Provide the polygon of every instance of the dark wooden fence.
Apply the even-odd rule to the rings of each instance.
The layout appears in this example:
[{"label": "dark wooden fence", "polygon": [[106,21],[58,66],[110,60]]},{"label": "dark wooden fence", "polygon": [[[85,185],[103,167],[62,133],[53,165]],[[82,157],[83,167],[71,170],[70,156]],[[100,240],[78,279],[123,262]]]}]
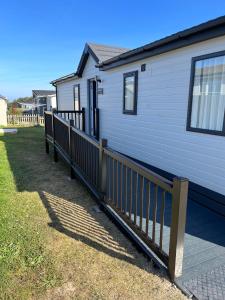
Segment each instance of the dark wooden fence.
[{"label": "dark wooden fence", "polygon": [[64,151],[64,152],[68,157],[69,155],[69,144],[68,142],[69,138],[69,134],[68,125],[69,121],[66,121],[66,120],[59,117],[58,115],[54,114],[53,122],[54,138],[54,142],[55,142],[57,146],[61,148],[60,150]]},{"label": "dark wooden fence", "polygon": [[72,128],[71,133],[71,156],[72,164],[79,172],[85,179],[85,181],[91,185],[97,192],[99,185],[99,143],[94,139],[88,136],[83,132],[80,131],[75,128]]},{"label": "dark wooden fence", "polygon": [[46,113],[45,118],[46,140],[46,152],[49,153],[49,142],[54,146],[54,158],[57,162],[59,152],[70,165],[71,177],[78,176],[100,201],[111,207],[134,232],[143,241],[152,249],[168,268],[170,276],[173,280],[181,275],[182,271],[184,238],[186,219],[186,211],[188,187],[188,180],[183,178],[174,178],[173,182],[166,179],[153,172],[123,155],[115,151],[107,146],[107,140],[101,138],[100,142],[94,139],[75,127],[74,120],[67,121],[55,114]]},{"label": "dark wooden fence", "polygon": [[52,130],[53,126],[52,121],[53,121],[52,117],[52,113],[50,112],[45,112],[45,134],[49,136],[50,137],[52,137]]}]

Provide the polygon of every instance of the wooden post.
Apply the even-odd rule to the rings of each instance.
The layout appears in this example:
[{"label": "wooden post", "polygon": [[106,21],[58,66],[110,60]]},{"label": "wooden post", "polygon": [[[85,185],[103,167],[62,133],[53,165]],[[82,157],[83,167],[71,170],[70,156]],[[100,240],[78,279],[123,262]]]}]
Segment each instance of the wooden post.
[{"label": "wooden post", "polygon": [[53,149],[54,155],[53,153],[54,158],[54,162],[57,162],[58,160],[58,155],[55,145],[55,125],[54,116],[55,112],[53,109],[52,116],[52,128],[53,144]]},{"label": "wooden post", "polygon": [[99,139],[99,110],[97,107],[95,110],[95,131],[94,129],[95,137],[98,141]]},{"label": "wooden post", "polygon": [[69,120],[68,135],[68,144],[70,160],[70,178],[73,179],[75,178],[74,169],[73,171],[72,164],[72,155],[71,140],[71,132],[72,128],[74,125],[74,120],[72,119]]},{"label": "wooden post", "polygon": [[188,179],[176,177],[173,181],[173,188],[172,211],[172,215],[170,235],[169,259],[169,265],[168,267],[171,278],[173,280],[177,277],[181,276],[182,272],[183,257],[184,243],[184,238],[186,222],[187,198],[188,200]]},{"label": "wooden post", "polygon": [[106,161],[106,157],[104,153],[104,147],[107,147],[107,141],[106,139],[102,139],[100,140],[99,155],[99,187],[102,194],[104,196],[106,192],[106,174],[107,170]]},{"label": "wooden post", "polygon": [[85,109],[83,106],[82,111],[82,131],[86,132],[85,131]]},{"label": "wooden post", "polygon": [[49,144],[46,138],[45,143],[46,153],[49,154]]},{"label": "wooden post", "polygon": [[[45,123],[45,145],[46,153],[49,154],[49,144],[47,139],[47,135],[46,122]],[[46,121],[46,115],[44,112],[44,118]]]}]

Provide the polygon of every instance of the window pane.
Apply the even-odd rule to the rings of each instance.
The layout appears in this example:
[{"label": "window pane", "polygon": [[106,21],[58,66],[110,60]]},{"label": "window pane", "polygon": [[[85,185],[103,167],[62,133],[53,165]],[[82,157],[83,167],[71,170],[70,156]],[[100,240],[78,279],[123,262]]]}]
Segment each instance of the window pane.
[{"label": "window pane", "polygon": [[225,56],[220,56],[199,61],[195,62],[194,86],[193,87],[192,112],[191,119],[191,127],[196,128],[206,129],[213,130],[222,131],[223,127],[224,114],[225,108]]},{"label": "window pane", "polygon": [[79,110],[79,86],[75,86],[74,89],[74,96],[75,110]]},{"label": "window pane", "polygon": [[76,111],[79,110],[79,101],[75,101],[75,109]]},{"label": "window pane", "polygon": [[78,100],[79,95],[78,91],[78,87],[77,85],[74,89],[74,94],[75,100]]},{"label": "window pane", "polygon": [[134,76],[130,76],[125,78],[125,110],[133,111],[134,109],[134,90],[135,78]]}]

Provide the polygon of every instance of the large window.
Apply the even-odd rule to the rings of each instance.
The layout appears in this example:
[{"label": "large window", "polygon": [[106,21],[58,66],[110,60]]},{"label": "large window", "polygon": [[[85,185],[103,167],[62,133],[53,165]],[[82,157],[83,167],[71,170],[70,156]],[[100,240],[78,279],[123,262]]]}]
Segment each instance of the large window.
[{"label": "large window", "polygon": [[81,85],[78,84],[74,85],[74,110],[80,110],[80,86]]},{"label": "large window", "polygon": [[123,86],[124,84],[123,91],[123,113],[128,114],[137,114],[137,94],[138,76],[138,72],[136,71],[132,72],[126,73],[124,75],[124,81]]},{"label": "large window", "polygon": [[187,129],[194,131],[223,135],[225,134],[225,123],[224,119],[225,111],[225,51],[195,58],[193,59],[191,80],[189,105]]}]

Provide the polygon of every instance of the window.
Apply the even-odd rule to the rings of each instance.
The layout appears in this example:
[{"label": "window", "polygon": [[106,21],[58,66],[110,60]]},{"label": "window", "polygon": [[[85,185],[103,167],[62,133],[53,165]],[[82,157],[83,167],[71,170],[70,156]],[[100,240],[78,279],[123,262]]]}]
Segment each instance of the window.
[{"label": "window", "polygon": [[137,114],[137,92],[138,76],[138,72],[136,71],[132,72],[126,73],[124,75],[124,79],[123,86],[124,84],[123,91],[123,113],[126,114]]},{"label": "window", "polygon": [[187,130],[221,135],[225,135],[225,122],[224,118],[225,112],[225,51],[223,52],[215,53],[210,55],[194,58],[192,64],[190,93],[188,116]]},{"label": "window", "polygon": [[46,97],[39,97],[39,104],[46,104]]},{"label": "window", "polygon": [[81,85],[78,84],[74,85],[74,110],[80,110],[80,86]]}]

